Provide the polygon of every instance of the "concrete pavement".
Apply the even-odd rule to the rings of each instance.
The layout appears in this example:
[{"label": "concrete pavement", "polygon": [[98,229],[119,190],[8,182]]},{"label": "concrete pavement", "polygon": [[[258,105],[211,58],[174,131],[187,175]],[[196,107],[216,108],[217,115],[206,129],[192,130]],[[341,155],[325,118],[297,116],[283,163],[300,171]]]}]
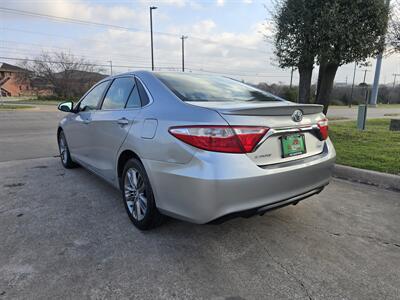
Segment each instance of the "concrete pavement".
[{"label": "concrete pavement", "polygon": [[161,227],[149,232],[140,232],[133,227],[125,213],[119,192],[82,168],[71,170],[64,170],[57,158],[45,158],[0,163],[0,286],[0,298],[11,299],[19,298],[50,299],[58,298],[123,299],[373,299],[398,299],[400,295],[400,194],[335,179],[320,195],[305,200],[297,205],[270,212],[264,216],[247,219],[235,219],[221,225],[195,225],[170,219]]}]

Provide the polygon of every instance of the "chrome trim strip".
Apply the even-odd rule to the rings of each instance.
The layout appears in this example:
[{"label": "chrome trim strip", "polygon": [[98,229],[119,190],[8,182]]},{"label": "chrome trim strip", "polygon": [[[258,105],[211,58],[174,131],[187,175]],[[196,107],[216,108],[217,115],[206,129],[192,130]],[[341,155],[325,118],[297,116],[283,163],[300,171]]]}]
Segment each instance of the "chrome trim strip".
[{"label": "chrome trim strip", "polygon": [[270,128],[268,131],[256,146],[253,151],[254,152],[270,137],[272,136],[281,134],[286,133],[305,132],[310,131],[317,130],[319,129],[318,125],[314,124],[315,125],[309,125],[302,127],[290,127],[274,128]]}]

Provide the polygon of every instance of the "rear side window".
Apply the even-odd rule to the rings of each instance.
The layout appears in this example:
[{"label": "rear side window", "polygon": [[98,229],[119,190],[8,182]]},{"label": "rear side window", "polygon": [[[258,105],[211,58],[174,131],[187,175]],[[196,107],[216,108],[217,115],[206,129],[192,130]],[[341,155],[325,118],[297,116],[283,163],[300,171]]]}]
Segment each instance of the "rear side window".
[{"label": "rear side window", "polygon": [[126,108],[138,108],[141,106],[141,102],[139,94],[137,87],[138,86],[134,86],[131,92],[127,103]]},{"label": "rear side window", "polygon": [[145,89],[139,80],[136,80],[138,91],[141,99],[142,105],[143,106],[147,105],[150,101],[150,100],[146,91],[145,90]]},{"label": "rear side window", "polygon": [[102,109],[123,109],[134,86],[134,78],[125,77],[123,78],[116,78],[111,85],[107,92],[102,105]]},{"label": "rear side window", "polygon": [[109,81],[104,81],[93,88],[84,98],[80,103],[79,105],[80,111],[86,111],[93,110],[97,109],[98,106],[102,96],[105,90],[109,83]]}]

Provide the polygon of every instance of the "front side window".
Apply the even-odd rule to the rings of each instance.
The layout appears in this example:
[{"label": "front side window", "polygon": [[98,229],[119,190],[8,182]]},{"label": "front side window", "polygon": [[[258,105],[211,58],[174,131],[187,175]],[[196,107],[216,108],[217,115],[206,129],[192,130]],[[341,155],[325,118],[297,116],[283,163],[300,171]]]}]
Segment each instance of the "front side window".
[{"label": "front side window", "polygon": [[122,78],[116,78],[111,85],[106,95],[102,105],[102,109],[123,109],[133,88],[135,83],[134,78],[130,77],[124,77]]},{"label": "front side window", "polygon": [[251,86],[226,77],[210,75],[196,74],[168,73],[156,73],[155,76],[159,79],[173,92],[183,101],[231,101],[235,102],[250,101],[284,101],[284,100],[274,95]]},{"label": "front side window", "polygon": [[105,90],[108,85],[109,81],[104,81],[93,88],[84,98],[80,103],[79,105],[80,111],[86,111],[93,110],[97,109],[98,105]]}]

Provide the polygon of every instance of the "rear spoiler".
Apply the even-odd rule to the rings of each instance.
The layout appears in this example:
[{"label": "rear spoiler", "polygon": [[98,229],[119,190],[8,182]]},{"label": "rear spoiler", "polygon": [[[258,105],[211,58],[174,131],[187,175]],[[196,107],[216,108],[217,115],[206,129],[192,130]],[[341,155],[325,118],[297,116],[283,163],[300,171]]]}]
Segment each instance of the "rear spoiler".
[{"label": "rear spoiler", "polygon": [[321,113],[323,110],[323,106],[315,104],[300,104],[298,105],[293,105],[271,106],[248,107],[246,108],[235,108],[217,109],[221,114],[232,115],[266,116],[284,116],[291,115],[297,110],[301,110],[304,115]]}]

